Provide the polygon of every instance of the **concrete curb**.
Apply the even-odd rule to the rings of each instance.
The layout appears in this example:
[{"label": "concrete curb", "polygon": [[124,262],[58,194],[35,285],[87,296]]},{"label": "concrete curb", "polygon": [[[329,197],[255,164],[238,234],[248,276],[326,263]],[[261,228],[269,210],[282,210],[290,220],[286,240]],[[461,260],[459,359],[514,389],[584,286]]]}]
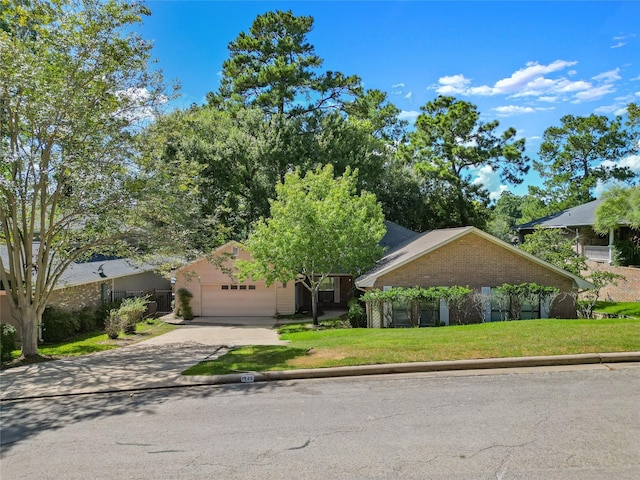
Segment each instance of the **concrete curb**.
[{"label": "concrete curb", "polygon": [[495,358],[488,359],[405,363],[307,369],[267,372],[248,372],[244,373],[209,376],[188,376],[190,383],[218,385],[227,384],[278,381],[298,379],[377,375],[400,373],[407,373],[508,368],[594,364],[616,363],[623,362],[640,362],[640,352],[621,352],[617,353],[604,353],[546,356]]}]

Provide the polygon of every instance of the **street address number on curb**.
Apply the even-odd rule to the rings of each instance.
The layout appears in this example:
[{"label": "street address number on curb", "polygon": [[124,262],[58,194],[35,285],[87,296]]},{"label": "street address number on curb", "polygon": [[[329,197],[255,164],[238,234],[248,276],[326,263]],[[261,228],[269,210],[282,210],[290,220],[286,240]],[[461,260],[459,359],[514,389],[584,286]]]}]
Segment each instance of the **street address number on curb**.
[{"label": "street address number on curb", "polygon": [[253,383],[255,379],[253,374],[244,374],[242,375],[241,375],[240,379],[242,383]]}]

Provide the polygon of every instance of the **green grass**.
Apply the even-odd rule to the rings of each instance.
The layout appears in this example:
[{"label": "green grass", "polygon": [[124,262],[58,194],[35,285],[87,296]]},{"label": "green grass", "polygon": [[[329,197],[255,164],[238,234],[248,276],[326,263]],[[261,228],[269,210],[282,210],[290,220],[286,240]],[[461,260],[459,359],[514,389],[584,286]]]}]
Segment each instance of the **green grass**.
[{"label": "green grass", "polygon": [[581,320],[560,320],[554,319],[500,322],[463,326],[454,326],[438,328],[406,329],[340,329],[312,330],[306,325],[289,325],[282,329],[281,339],[291,341],[290,347],[255,346],[236,349],[217,359],[199,364],[183,372],[188,375],[209,375],[250,371],[260,371],[409,362],[511,357],[587,353],[598,353],[640,350],[640,319],[619,319]]},{"label": "green grass", "polygon": [[[45,357],[60,358],[78,356],[113,349],[148,339],[168,332],[177,327],[174,325],[168,324],[158,319],[148,319],[136,325],[136,333],[131,335],[120,334],[118,338],[113,340],[108,338],[107,334],[102,331],[91,332],[77,336],[62,342],[51,344],[43,344],[39,346],[39,354]],[[14,358],[19,357],[20,351],[15,349],[12,353]]]},{"label": "green grass", "polygon": [[640,317],[640,302],[598,302],[594,311],[598,313],[602,313],[610,315],[619,316]]}]

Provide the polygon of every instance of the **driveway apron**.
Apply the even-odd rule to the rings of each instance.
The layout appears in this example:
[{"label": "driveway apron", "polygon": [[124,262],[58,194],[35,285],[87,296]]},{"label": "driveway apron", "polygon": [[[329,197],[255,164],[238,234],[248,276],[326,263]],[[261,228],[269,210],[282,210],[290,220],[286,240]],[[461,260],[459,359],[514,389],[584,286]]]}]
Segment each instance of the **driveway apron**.
[{"label": "driveway apron", "polygon": [[236,318],[201,318],[168,333],[130,346],[78,357],[35,364],[9,369],[0,373],[0,400],[72,394],[93,393],[186,385],[192,384],[193,380],[180,374],[187,368],[203,360],[215,358],[227,351],[227,347],[242,345],[277,345],[285,343],[279,341],[276,331],[271,329],[275,322],[274,318],[258,317],[240,317]]}]

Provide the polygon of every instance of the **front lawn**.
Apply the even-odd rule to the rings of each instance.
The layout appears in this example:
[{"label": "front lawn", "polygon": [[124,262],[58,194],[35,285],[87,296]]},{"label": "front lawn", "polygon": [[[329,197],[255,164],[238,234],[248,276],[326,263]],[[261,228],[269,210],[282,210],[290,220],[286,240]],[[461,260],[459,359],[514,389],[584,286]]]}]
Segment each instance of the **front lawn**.
[{"label": "front lawn", "polygon": [[253,346],[234,349],[218,359],[200,363],[182,373],[186,375],[210,375],[251,371],[261,371],[393,363],[530,356],[633,351],[640,351],[640,319],[560,320],[552,319],[502,322],[435,328],[381,329],[339,329],[313,330],[303,326],[287,326],[280,338],[291,341],[290,346]]},{"label": "front lawn", "polygon": [[[168,324],[159,319],[148,319],[136,324],[136,334],[127,335],[120,332],[119,337],[113,340],[108,338],[107,334],[102,331],[97,331],[83,334],[62,342],[49,344],[43,344],[39,345],[39,353],[41,357],[52,359],[78,356],[112,349],[139,342],[169,332],[177,327],[174,325]],[[20,356],[20,350],[13,350],[12,355],[15,359]]]}]

